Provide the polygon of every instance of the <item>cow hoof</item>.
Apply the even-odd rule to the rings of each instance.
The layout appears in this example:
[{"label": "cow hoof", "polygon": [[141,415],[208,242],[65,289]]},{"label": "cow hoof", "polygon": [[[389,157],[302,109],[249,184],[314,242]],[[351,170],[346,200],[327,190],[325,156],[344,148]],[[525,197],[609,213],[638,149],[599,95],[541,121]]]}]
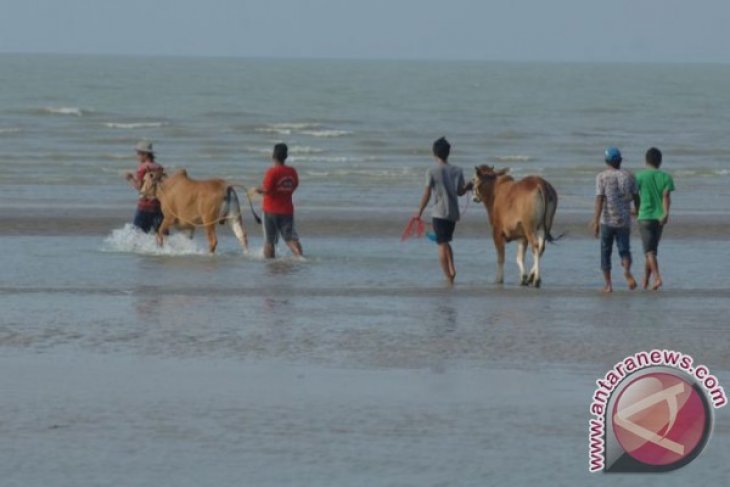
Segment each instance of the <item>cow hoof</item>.
[{"label": "cow hoof", "polygon": [[541,279],[539,278],[535,280],[533,285],[534,285],[535,288],[540,288],[541,284]]},{"label": "cow hoof", "polygon": [[520,285],[523,286],[528,286],[529,282],[527,276],[522,275],[521,281]]},{"label": "cow hoof", "polygon": [[535,279],[535,275],[534,273],[530,273],[528,278],[527,279],[527,284],[530,285],[534,283]]},{"label": "cow hoof", "polygon": [[503,285],[503,280],[501,279],[495,279],[494,282],[494,284],[499,285]]}]

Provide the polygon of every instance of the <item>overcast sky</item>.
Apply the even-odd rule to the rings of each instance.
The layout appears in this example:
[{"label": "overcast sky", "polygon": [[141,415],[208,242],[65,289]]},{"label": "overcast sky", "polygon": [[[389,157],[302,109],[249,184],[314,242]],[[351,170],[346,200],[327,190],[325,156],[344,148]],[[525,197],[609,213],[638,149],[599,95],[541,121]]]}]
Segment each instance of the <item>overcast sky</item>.
[{"label": "overcast sky", "polygon": [[369,58],[534,61],[705,62],[730,62],[730,0],[206,0],[0,0],[0,52],[89,53],[116,54],[312,58]]}]

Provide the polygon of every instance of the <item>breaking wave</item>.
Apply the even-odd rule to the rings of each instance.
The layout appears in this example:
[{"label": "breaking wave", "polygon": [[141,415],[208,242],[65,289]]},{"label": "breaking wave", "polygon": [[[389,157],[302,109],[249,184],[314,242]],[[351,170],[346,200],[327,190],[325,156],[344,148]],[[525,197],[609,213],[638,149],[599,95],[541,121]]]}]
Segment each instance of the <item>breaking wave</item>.
[{"label": "breaking wave", "polygon": [[103,123],[107,128],[116,129],[129,129],[152,128],[157,128],[165,126],[165,122],[137,122],[127,123],[113,122]]},{"label": "breaking wave", "polygon": [[338,137],[351,134],[351,131],[339,130],[304,130],[299,133],[305,135],[309,135],[315,137],[329,138]]},{"label": "breaking wave", "polygon": [[294,135],[294,134],[325,138],[338,137],[351,134],[349,131],[324,128],[321,124],[313,123],[275,123],[256,128],[258,133],[266,133],[280,135]]},{"label": "breaking wave", "polygon": [[41,113],[57,115],[69,115],[81,117],[82,116],[91,113],[91,110],[85,110],[78,107],[44,107],[41,111]]}]

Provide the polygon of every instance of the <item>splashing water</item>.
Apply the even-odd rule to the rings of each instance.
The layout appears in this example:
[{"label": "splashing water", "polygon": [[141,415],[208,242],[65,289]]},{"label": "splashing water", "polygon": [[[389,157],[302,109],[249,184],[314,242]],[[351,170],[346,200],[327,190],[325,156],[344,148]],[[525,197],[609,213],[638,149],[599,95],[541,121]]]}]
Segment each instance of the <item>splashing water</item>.
[{"label": "splashing water", "polygon": [[197,242],[183,234],[174,234],[165,239],[165,244],[161,248],[157,244],[156,239],[154,234],[146,234],[133,225],[128,223],[122,228],[113,230],[109,236],[105,238],[102,247],[102,251],[112,252],[133,253],[149,255],[208,255],[207,250],[199,246]]}]

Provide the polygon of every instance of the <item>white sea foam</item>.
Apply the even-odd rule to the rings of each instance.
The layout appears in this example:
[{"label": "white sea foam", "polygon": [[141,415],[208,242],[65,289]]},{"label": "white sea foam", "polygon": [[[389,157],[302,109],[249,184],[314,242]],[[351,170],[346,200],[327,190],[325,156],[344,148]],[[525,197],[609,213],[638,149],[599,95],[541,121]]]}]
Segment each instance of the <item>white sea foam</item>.
[{"label": "white sea foam", "polygon": [[158,128],[167,125],[163,122],[137,122],[125,123],[113,122],[103,123],[107,128],[118,129],[129,129],[152,128]]},{"label": "white sea foam", "polygon": [[317,148],[308,146],[295,146],[297,145],[289,147],[289,154],[318,154],[324,152],[324,149]]},{"label": "white sea foam", "polygon": [[113,230],[109,236],[104,239],[102,246],[102,250],[108,252],[134,253],[145,255],[167,255],[171,256],[194,255],[204,255],[208,254],[207,250],[199,246],[195,239],[190,239],[185,235],[181,233],[175,233],[165,239],[165,243],[163,247],[158,247],[154,234],[146,234],[131,224],[127,224],[122,228]]},{"label": "white sea foam", "polygon": [[10,128],[0,128],[0,135],[2,135],[13,134],[22,132],[22,129],[13,127],[8,127]]},{"label": "white sea foam", "polygon": [[300,133],[304,135],[309,135],[315,137],[329,138],[338,137],[351,134],[351,132],[343,130],[302,130]]},{"label": "white sea foam", "polygon": [[267,127],[260,127],[256,129],[257,132],[264,133],[282,135],[289,135],[293,134],[291,129],[287,129],[279,128],[269,126]]},{"label": "white sea foam", "polygon": [[281,135],[289,135],[296,134],[327,138],[338,137],[350,134],[351,132],[343,130],[328,129],[323,128],[321,124],[311,123],[273,123],[256,129],[257,132]]},{"label": "white sea foam", "polygon": [[525,155],[506,155],[504,156],[496,156],[494,160],[501,162],[528,162],[533,160],[533,158],[529,156]]},{"label": "white sea foam", "polygon": [[43,112],[51,114],[61,115],[65,115],[82,116],[90,111],[75,107],[44,107]]},{"label": "white sea foam", "polygon": [[360,158],[354,158],[342,156],[292,156],[287,159],[291,162],[319,162],[340,163],[353,162],[363,160]]},{"label": "white sea foam", "polygon": [[269,127],[274,128],[285,130],[297,130],[316,129],[321,127],[321,124],[315,123],[274,123],[269,125]]}]

